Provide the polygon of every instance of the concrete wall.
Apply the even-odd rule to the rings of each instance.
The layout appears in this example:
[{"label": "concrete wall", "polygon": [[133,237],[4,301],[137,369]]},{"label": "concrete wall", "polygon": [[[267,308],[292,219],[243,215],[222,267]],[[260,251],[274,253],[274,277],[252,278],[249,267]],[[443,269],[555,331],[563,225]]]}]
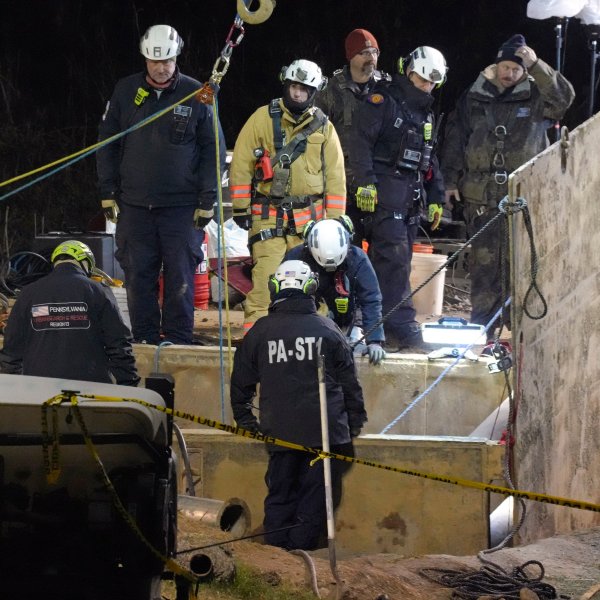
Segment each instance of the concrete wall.
[{"label": "concrete wall", "polygon": [[[473,554],[488,546],[488,496],[483,492],[355,464],[344,480],[344,495],[336,517],[336,537],[338,552],[388,552],[406,555],[434,553]],[[266,445],[215,430],[184,430],[194,476],[197,481],[196,494],[205,497],[227,499],[233,497],[241,498],[249,506],[252,528],[260,527],[263,517],[263,501],[267,491],[264,482],[267,460]],[[448,438],[418,438],[407,436],[367,436],[356,439],[356,456],[363,459],[404,468],[480,481],[498,483],[501,479],[501,463],[502,447],[482,439]]]},{"label": "concrete wall", "polygon": [[[598,150],[600,146],[600,114],[570,132],[564,173],[561,167],[561,148],[557,143],[510,177],[511,197],[521,196],[527,199],[532,221],[539,264],[538,284],[548,303],[548,314],[543,320],[532,320],[523,313],[523,300],[530,281],[530,255],[529,242],[521,215],[515,218],[514,263],[516,285],[514,319],[516,340],[523,339],[516,347],[516,355],[521,358],[519,367],[521,396],[518,409],[516,458],[518,486],[523,489],[600,503],[600,494],[597,487],[600,476],[600,291],[600,174]],[[526,541],[600,524],[600,516],[590,512],[529,502],[527,518],[521,534]],[[535,293],[528,307],[533,314],[540,314],[541,304]]]},{"label": "concrete wall", "polygon": [[[467,435],[498,407],[504,398],[504,378],[500,375],[489,375],[485,360],[475,363],[463,360],[422,400],[388,433],[418,435]],[[358,359],[358,371],[365,398],[369,421],[362,433],[378,433],[395,418],[422,392],[433,382],[451,361],[447,360],[428,361],[425,355],[390,354],[384,364],[377,367],[370,366],[366,357]],[[158,371],[173,374],[176,382],[176,406],[179,410],[229,423],[233,423],[229,403],[229,365],[227,351],[224,357],[224,404],[221,399],[221,363],[218,348],[195,346],[167,346],[158,350]],[[157,349],[153,346],[135,345],[135,352],[140,372],[144,377],[156,369]],[[195,425],[181,421],[180,427],[190,428]]]}]

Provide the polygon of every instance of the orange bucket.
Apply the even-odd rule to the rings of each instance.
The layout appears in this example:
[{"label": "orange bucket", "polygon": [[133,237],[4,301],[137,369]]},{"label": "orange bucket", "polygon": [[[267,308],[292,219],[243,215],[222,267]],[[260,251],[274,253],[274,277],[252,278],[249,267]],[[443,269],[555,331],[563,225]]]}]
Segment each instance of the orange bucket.
[{"label": "orange bucket", "polygon": [[413,252],[420,253],[433,254],[434,247],[432,245],[417,243],[413,243]]}]

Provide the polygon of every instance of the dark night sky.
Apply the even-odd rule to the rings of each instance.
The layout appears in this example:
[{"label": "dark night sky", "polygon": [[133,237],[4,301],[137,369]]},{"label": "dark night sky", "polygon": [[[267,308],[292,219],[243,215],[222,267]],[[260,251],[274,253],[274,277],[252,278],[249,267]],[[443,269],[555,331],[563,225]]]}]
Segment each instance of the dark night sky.
[{"label": "dark night sky", "polygon": [[[95,142],[97,123],[117,79],[142,69],[143,62],[138,50],[139,37],[149,25],[163,22],[174,26],[186,41],[179,63],[183,72],[204,82],[207,78],[235,17],[235,0],[160,0],[0,0],[0,119],[6,130],[0,137],[0,175],[2,180],[29,168],[70,153]],[[327,75],[344,64],[343,42],[347,33],[358,26],[369,29],[377,38],[381,48],[380,67],[391,73],[397,58],[421,44],[431,45],[443,51],[450,68],[448,82],[437,92],[439,109],[448,114],[460,92],[475,79],[481,69],[493,61],[498,47],[515,32],[525,34],[528,43],[551,65],[556,65],[554,20],[533,20],[526,17],[527,1],[461,0],[279,0],[272,17],[264,25],[248,25],[242,45],[235,50],[219,96],[220,115],[230,149],[244,120],[258,107],[281,93],[277,77],[281,67],[299,56],[317,61]],[[565,121],[571,128],[586,118],[590,59],[585,32],[579,20],[571,19],[566,46],[565,74],[573,82],[578,96]],[[93,161],[86,158],[87,165],[74,169],[70,177],[93,179]],[[6,123],[13,126],[12,137],[7,141]]]}]

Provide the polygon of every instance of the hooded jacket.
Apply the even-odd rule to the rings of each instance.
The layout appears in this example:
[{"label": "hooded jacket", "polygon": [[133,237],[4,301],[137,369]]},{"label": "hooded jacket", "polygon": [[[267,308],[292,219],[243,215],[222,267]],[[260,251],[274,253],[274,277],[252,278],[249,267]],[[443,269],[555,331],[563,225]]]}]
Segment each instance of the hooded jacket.
[{"label": "hooded jacket", "polygon": [[[361,386],[357,378],[352,352],[344,336],[333,321],[316,313],[314,299],[298,290],[283,290],[269,308],[269,314],[258,320],[245,336],[241,345],[236,351],[231,381],[231,403],[235,421],[242,427],[252,430],[258,427],[263,434],[310,447],[322,446],[317,358],[319,354],[324,355],[330,443],[334,445],[349,443],[351,429],[359,430],[367,419]],[[250,404],[256,392],[260,383],[260,424],[252,413]],[[275,445],[274,450],[285,450]]]},{"label": "hooded jacket", "polygon": [[[546,132],[553,120],[561,119],[575,97],[573,88],[566,78],[540,59],[515,86],[501,91],[494,82],[496,75],[496,65],[488,66],[479,76],[472,86],[462,94],[447,125],[441,160],[446,189],[458,189],[467,201],[486,204],[506,194],[507,185],[495,185],[494,174],[500,169],[509,174],[547,147],[548,140]],[[506,127],[506,135],[502,136],[502,152],[504,165],[499,167],[493,166],[493,159],[497,152],[499,139],[495,132],[497,127]]]}]

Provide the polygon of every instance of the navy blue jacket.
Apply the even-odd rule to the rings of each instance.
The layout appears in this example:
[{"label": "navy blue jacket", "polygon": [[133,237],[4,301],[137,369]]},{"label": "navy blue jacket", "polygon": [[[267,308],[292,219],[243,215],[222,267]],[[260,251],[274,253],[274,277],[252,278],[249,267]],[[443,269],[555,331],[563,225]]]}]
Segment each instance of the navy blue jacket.
[{"label": "navy blue jacket", "polygon": [[425,123],[430,123],[435,130],[434,116],[431,109],[434,99],[431,95],[417,88],[403,75],[395,74],[389,84],[377,86],[376,90],[360,105],[357,125],[353,131],[350,155],[351,167],[358,187],[374,183],[378,191],[378,206],[384,209],[401,212],[405,215],[418,213],[414,205],[415,189],[421,194],[427,204],[445,204],[445,193],[443,180],[435,155],[429,172],[414,171],[395,167],[403,139],[411,130],[421,136]]},{"label": "navy blue jacket", "polygon": [[[284,260],[301,260],[307,263],[319,277],[319,286],[315,296],[317,301],[324,301],[330,309],[332,317],[339,326],[349,325],[353,320],[355,311],[358,307],[362,313],[362,327],[366,334],[382,317],[382,297],[376,274],[366,253],[360,248],[350,245],[346,259],[338,268],[345,276],[349,294],[349,310],[345,315],[341,315],[336,311],[335,300],[338,296],[335,289],[335,272],[326,272],[314,259],[308,248],[304,245],[299,245],[287,252]],[[366,338],[367,343],[376,342],[383,343],[385,339],[383,325],[379,324]]]},{"label": "navy blue jacket", "polygon": [[114,296],[108,287],[87,277],[77,265],[68,263],[57,264],[51,273],[22,289],[9,316],[4,335],[4,346],[0,354],[0,370],[6,373],[72,379],[105,383],[112,383],[110,373],[119,385],[136,385],[139,381],[131,345],[131,333],[123,321]]},{"label": "navy blue jacket", "polygon": [[[268,315],[259,319],[245,336],[241,345],[236,351],[231,379],[231,403],[235,421],[242,427],[252,430],[258,426],[264,434],[298,444],[313,447],[322,447],[317,359],[319,353],[325,357],[326,386],[330,443],[334,446],[350,442],[350,429],[359,430],[367,419],[361,387],[357,377],[352,352],[343,334],[331,320],[316,313],[315,301],[298,290],[284,290],[270,306]],[[260,425],[252,412],[250,404],[252,400],[260,383]],[[286,450],[274,446],[273,450]]]},{"label": "navy blue jacket", "polygon": [[[106,146],[97,152],[97,167],[101,197],[116,199],[127,204],[146,207],[162,207],[193,205],[209,211],[216,200],[217,178],[215,163],[215,138],[212,108],[191,97],[154,121]],[[182,74],[177,70],[173,84],[158,94],[146,81],[144,72],[118,80],[99,127],[99,141],[103,140],[121,132],[175,103],[201,87],[199,82]],[[226,148],[220,123],[218,127],[220,142],[220,173],[225,165]],[[140,89],[149,93],[141,105],[136,105],[135,100]]]}]

